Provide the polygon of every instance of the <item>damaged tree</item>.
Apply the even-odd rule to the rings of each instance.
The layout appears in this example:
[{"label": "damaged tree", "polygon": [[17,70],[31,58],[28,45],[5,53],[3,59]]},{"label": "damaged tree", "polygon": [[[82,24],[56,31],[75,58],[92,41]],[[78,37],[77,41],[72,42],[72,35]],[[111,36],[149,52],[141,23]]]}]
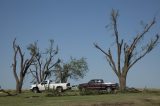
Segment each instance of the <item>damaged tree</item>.
[{"label": "damaged tree", "polygon": [[148,42],[143,46],[139,45],[145,36],[146,38],[147,36],[147,34],[151,29],[156,22],[156,20],[154,17],[153,19],[150,23],[146,24],[141,32],[136,35],[130,43],[126,42],[124,42],[124,39],[121,39],[120,36],[117,25],[118,15],[118,11],[112,10],[111,15],[111,22],[112,20],[111,26],[113,29],[113,35],[115,39],[114,39],[116,43],[116,48],[115,48],[117,53],[117,57],[113,57],[113,51],[112,53],[110,48],[109,47],[108,51],[103,50],[98,44],[94,43],[94,46],[98,49],[104,54],[105,54],[107,60],[112,69],[117,76],[119,80],[120,88],[121,91],[124,91],[126,87],[126,80],[127,74],[131,68],[136,63],[149,53],[157,46],[159,39],[159,35],[157,34]]},{"label": "damaged tree", "polygon": [[[16,81],[16,91],[17,93],[21,93],[22,88],[24,79],[27,72],[29,68],[34,60],[35,53],[33,53],[33,54],[30,58],[26,59],[25,60],[24,53],[22,53],[22,51],[19,45],[16,44],[16,39],[14,39],[13,44],[14,55],[13,56],[13,63],[12,65],[14,77]],[[17,71],[18,70],[20,71]]]},{"label": "damaged tree", "polygon": [[[32,82],[40,83],[41,82],[47,78],[52,76],[55,70],[54,71],[54,67],[60,62],[60,59],[58,59],[56,60],[55,58],[58,53],[58,45],[55,49],[54,46],[54,40],[50,40],[50,45],[48,49],[43,53],[41,53],[37,45],[37,42],[34,43],[29,45],[28,47],[28,51],[29,50],[31,55],[34,56],[35,61],[33,62],[33,66],[34,67],[30,68],[30,73],[31,73],[33,77],[33,81]],[[34,52],[36,52],[36,55],[34,55]]]}]

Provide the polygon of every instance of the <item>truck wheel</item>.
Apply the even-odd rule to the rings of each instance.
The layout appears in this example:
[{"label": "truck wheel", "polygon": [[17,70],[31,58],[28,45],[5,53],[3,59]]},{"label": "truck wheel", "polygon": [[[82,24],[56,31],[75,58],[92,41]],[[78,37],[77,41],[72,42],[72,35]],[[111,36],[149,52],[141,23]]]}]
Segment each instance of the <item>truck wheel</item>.
[{"label": "truck wheel", "polygon": [[107,88],[106,89],[107,93],[111,93],[112,89],[109,87]]},{"label": "truck wheel", "polygon": [[57,90],[60,94],[63,90],[63,88],[62,87],[57,87],[56,91]]},{"label": "truck wheel", "polygon": [[33,90],[31,90],[35,93],[38,93],[39,92],[38,88],[33,88]]}]

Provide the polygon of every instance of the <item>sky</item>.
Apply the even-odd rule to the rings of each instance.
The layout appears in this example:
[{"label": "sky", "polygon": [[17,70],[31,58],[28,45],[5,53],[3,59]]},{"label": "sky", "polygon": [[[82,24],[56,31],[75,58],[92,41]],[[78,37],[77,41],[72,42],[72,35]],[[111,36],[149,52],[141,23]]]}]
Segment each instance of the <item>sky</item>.
[{"label": "sky", "polygon": [[[84,78],[77,81],[69,80],[72,84],[77,84],[87,82],[91,79],[99,78],[104,80],[106,82],[117,82],[119,81],[107,62],[105,56],[93,46],[93,43],[98,43],[103,49],[108,50],[109,47],[114,53],[114,38],[112,35],[112,30],[105,27],[106,25],[110,25],[111,21],[110,14],[113,8],[119,11],[118,28],[122,38],[129,42],[136,34],[142,30],[140,23],[144,22],[145,23],[150,22],[155,15],[157,19],[157,24],[153,27],[152,31],[148,33],[148,38],[143,40],[142,44],[148,41],[149,37],[153,37],[156,33],[160,33],[160,0],[0,0],[0,68],[0,87],[7,89],[15,89],[15,80],[13,74],[11,65],[13,61],[13,52],[12,43],[15,37],[17,39],[17,43],[23,48],[23,52],[25,52],[25,57],[27,58],[28,53],[26,49],[27,45],[34,42],[34,41],[38,41],[38,44],[41,50],[45,50],[49,45],[49,40],[54,39],[55,43],[59,48],[59,52],[58,57],[62,59],[65,63],[69,60],[71,56],[78,59],[78,58],[85,57],[87,60],[89,71]],[[128,74],[127,79],[127,86],[131,87],[144,88],[160,88],[160,76],[160,47],[158,46],[149,54],[132,67]],[[30,77],[31,76],[27,75],[24,81],[24,88],[29,88],[31,83],[30,82]]]}]

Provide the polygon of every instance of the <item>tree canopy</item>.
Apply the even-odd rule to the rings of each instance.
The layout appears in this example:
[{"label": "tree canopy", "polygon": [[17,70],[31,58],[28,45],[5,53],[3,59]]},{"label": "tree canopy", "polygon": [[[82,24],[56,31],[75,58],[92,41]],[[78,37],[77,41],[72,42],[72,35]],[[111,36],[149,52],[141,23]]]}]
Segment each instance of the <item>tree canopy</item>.
[{"label": "tree canopy", "polygon": [[78,59],[72,58],[71,59],[69,62],[65,63],[61,63],[56,66],[56,70],[55,75],[56,73],[55,77],[56,75],[56,80],[59,82],[68,82],[66,81],[70,78],[71,79],[77,80],[84,77],[86,74],[88,70],[88,68],[87,64],[86,59],[82,57],[83,58]]}]

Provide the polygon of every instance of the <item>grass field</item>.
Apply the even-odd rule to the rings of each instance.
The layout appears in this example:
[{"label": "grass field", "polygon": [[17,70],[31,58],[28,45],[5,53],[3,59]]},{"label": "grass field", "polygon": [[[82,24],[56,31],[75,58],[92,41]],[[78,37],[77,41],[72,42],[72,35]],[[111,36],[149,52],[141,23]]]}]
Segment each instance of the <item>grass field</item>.
[{"label": "grass field", "polygon": [[0,106],[160,106],[160,91],[150,91],[138,93],[127,93],[121,94],[123,93],[112,94],[94,95],[88,95],[80,96],[82,95],[68,96],[59,96],[55,97],[53,96],[49,96],[45,93],[34,94],[34,93],[28,91],[21,94],[14,96],[7,96],[4,93],[0,92]]}]

